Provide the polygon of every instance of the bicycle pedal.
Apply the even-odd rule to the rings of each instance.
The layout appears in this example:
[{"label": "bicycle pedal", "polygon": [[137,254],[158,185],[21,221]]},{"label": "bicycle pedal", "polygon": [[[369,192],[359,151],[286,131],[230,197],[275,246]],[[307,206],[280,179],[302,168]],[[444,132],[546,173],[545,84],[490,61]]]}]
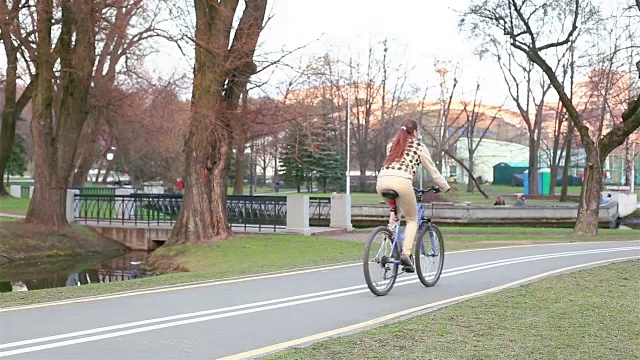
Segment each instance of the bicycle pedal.
[{"label": "bicycle pedal", "polygon": [[415,269],[407,267],[403,267],[403,269],[402,270],[407,273],[414,273],[415,271]]}]

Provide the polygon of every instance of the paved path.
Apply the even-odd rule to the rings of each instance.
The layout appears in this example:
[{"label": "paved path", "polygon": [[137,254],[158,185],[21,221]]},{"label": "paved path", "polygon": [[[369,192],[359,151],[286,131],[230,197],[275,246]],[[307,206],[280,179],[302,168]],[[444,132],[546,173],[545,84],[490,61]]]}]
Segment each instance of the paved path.
[{"label": "paved path", "polygon": [[608,242],[530,246],[452,253],[447,256],[444,275],[435,287],[425,289],[414,276],[403,275],[390,294],[385,297],[374,297],[364,284],[360,263],[213,282],[207,282],[89,299],[79,302],[70,301],[54,304],[0,310],[0,357],[14,359],[183,359],[246,358],[282,348],[387,322],[393,319],[537,279],[547,275],[627,259],[640,257],[640,242]]},{"label": "paved path", "polygon": [[13,218],[19,219],[23,219],[27,216],[22,214],[6,213],[0,212],[0,217]]}]

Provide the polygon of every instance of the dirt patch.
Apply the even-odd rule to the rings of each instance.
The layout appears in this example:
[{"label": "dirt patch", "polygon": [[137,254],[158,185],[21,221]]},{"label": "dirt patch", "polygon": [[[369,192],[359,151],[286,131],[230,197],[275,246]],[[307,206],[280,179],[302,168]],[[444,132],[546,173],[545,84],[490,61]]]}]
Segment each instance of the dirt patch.
[{"label": "dirt patch", "polygon": [[124,252],[128,249],[123,245],[114,241],[100,236],[86,227],[74,226],[58,233],[42,227],[32,225],[19,221],[0,223],[0,265],[3,258],[9,261],[43,257],[68,256],[96,253],[115,253]]}]

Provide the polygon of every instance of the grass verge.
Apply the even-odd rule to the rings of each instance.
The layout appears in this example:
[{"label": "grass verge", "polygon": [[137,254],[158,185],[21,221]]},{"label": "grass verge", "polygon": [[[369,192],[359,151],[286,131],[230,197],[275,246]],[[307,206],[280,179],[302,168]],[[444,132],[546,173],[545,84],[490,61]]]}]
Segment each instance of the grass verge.
[{"label": "grass verge", "polygon": [[640,261],[634,260],[553,277],[496,294],[470,300],[438,311],[357,334],[320,342],[305,348],[292,350],[269,357],[269,359],[336,359],[341,358],[364,359],[532,359],[640,359],[640,319],[637,314],[640,304],[637,297],[640,292]]},{"label": "grass verge", "polygon": [[362,248],[360,244],[321,237],[310,237],[299,235],[282,235],[252,234],[238,236],[230,240],[200,245],[180,245],[164,248],[160,248],[154,252],[154,259],[155,265],[161,268],[170,268],[174,267],[181,271],[200,272],[207,272],[213,277],[239,276],[270,271],[275,271],[358,260],[362,257]]},{"label": "grass verge", "polygon": [[15,214],[25,214],[28,210],[30,199],[16,198],[9,196],[0,197],[0,212]]}]

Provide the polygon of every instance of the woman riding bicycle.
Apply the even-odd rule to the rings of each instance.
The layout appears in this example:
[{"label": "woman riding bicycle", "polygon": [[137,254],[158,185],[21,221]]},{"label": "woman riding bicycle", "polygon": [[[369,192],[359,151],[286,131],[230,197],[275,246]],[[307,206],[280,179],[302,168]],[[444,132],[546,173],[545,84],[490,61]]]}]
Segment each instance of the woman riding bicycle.
[{"label": "woman riding bicycle", "polygon": [[402,265],[410,272],[414,271],[412,251],[418,226],[417,211],[417,204],[413,186],[413,181],[419,164],[423,165],[433,182],[445,193],[451,188],[436,167],[426,146],[417,139],[418,132],[416,120],[406,120],[402,124],[392,143],[387,148],[387,157],[377,179],[376,192],[381,195],[383,190],[393,190],[398,193],[397,204],[406,221],[406,228],[400,260]]}]

